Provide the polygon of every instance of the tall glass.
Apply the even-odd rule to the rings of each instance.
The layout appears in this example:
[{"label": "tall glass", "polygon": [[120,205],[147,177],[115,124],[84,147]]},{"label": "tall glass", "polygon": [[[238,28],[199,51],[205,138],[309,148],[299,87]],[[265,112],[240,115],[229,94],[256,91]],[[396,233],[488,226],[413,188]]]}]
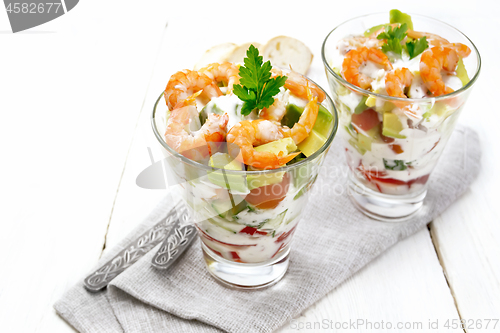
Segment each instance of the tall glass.
[{"label": "tall glass", "polygon": [[[346,81],[340,74],[338,42],[349,35],[362,35],[364,31],[388,21],[388,13],[381,13],[358,17],[345,22],[338,26],[327,35],[322,48],[322,56],[333,99],[339,113],[340,123],[340,134],[345,147],[347,163],[350,169],[349,194],[354,204],[364,213],[373,218],[386,221],[400,221],[411,217],[422,205],[427,192],[428,180],[449,138],[480,71],[481,61],[478,51],[472,42],[462,33],[449,25],[434,19],[417,15],[411,15],[415,30],[436,34],[449,40],[467,45],[472,50],[472,54],[462,60],[471,80],[461,88],[449,94],[437,97],[416,99],[391,97],[362,89]],[[410,112],[417,109],[421,112]]]},{"label": "tall glass", "polygon": [[[311,187],[314,183],[337,130],[337,113],[332,101],[327,95],[322,105],[332,119],[325,142],[321,148],[310,156],[296,163],[273,170],[245,171],[245,167],[236,160],[230,161],[231,168],[215,168],[194,161],[174,151],[164,140],[167,108],[162,95],[156,102],[152,116],[152,128],[167,162],[169,187],[175,187],[188,206],[199,235],[207,268],[211,275],[224,284],[233,287],[252,289],[265,287],[275,283],[283,277],[287,269],[291,242],[303,209],[306,205]],[[227,150],[219,145],[217,151]]]}]

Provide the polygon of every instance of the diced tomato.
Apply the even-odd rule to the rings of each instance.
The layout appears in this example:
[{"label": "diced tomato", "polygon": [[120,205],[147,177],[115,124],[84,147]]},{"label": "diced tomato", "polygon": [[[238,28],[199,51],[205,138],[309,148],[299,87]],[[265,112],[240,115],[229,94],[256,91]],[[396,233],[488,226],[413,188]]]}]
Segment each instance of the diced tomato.
[{"label": "diced tomato", "polygon": [[285,173],[283,179],[280,183],[259,187],[252,190],[250,192],[245,198],[247,202],[261,209],[271,209],[277,207],[280,202],[284,199],[288,191],[290,181],[290,177],[288,173]]},{"label": "diced tomato", "polygon": [[239,262],[243,262],[237,253],[238,252],[232,251],[230,253],[234,261]]},{"label": "diced tomato", "polygon": [[[381,172],[372,170],[365,170],[361,164],[357,169],[362,172],[366,179],[376,185],[378,185],[376,182],[398,185],[406,185],[410,188],[412,184],[424,184],[427,182],[430,175],[428,174],[408,181],[404,181],[392,178],[387,177],[387,173],[384,171]],[[378,186],[377,187],[380,192],[380,187]]]},{"label": "diced tomato", "polygon": [[404,152],[402,148],[399,144],[393,144],[391,145],[388,146],[397,154],[400,154]]},{"label": "diced tomato", "polygon": [[352,114],[351,119],[353,126],[364,131],[367,131],[371,129],[380,123],[379,116],[378,118],[378,113],[374,110],[370,108],[359,114]]},{"label": "diced tomato", "polygon": [[276,240],[275,242],[278,243],[283,241],[295,232],[296,226],[295,226],[287,232],[282,233]]},{"label": "diced tomato", "polygon": [[437,146],[440,141],[440,139],[438,139],[438,140],[428,152],[429,153]]},{"label": "diced tomato", "polygon": [[245,245],[237,244],[233,244],[220,241],[216,239],[209,235],[199,227],[196,224],[196,226],[202,237],[204,237],[209,240],[215,242],[225,245],[229,246],[240,247],[256,246],[258,244],[243,244]]},{"label": "diced tomato", "polygon": [[280,251],[285,245],[283,242],[278,249],[273,255],[271,258],[274,258]]},{"label": "diced tomato", "polygon": [[241,230],[240,229],[240,233],[246,233],[252,235],[254,235],[256,233],[262,235],[267,235],[267,232],[260,231],[259,232],[257,228],[247,226]]}]

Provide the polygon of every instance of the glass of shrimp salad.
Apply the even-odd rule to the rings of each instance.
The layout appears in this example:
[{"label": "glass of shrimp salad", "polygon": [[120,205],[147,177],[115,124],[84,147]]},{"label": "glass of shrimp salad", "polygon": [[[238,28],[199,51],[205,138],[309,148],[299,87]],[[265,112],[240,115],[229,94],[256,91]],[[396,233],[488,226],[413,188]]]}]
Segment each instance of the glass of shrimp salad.
[{"label": "glass of shrimp salad", "polygon": [[340,119],[340,134],[343,138],[348,166],[350,170],[348,192],[355,205],[366,215],[380,220],[393,221],[406,220],[422,206],[427,190],[428,180],[452,132],[459,115],[479,74],[480,68],[480,56],[472,42],[458,30],[437,20],[417,15],[412,16],[393,9],[389,14],[373,14],[352,19],[340,25],[328,34],[322,47],[322,56],[332,94]]},{"label": "glass of shrimp salad", "polygon": [[272,67],[269,62],[264,63],[256,48],[250,46],[244,66],[231,63],[215,63],[198,71],[184,70],[172,75],[162,96],[157,100],[152,117],[153,130],[165,155],[169,171],[167,183],[179,189],[179,193],[187,203],[199,234],[205,261],[209,272],[219,281],[228,286],[253,289],[268,286],[280,280],[287,270],[290,245],[302,211],[307,202],[309,192],[314,182],[337,129],[337,114],[333,103],[324,90],[302,75]]}]

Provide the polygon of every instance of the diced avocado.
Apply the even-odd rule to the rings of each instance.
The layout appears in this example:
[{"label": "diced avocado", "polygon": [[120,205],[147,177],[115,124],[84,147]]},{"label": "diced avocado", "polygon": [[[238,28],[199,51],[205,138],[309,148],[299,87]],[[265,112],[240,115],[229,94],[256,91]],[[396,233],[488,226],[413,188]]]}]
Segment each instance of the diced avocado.
[{"label": "diced avocado", "polygon": [[[316,121],[313,128],[315,130],[323,136],[328,137],[332,128],[333,122],[333,116],[326,108],[321,105],[319,105],[318,113]],[[292,128],[295,123],[299,121],[299,119],[303,112],[305,108],[292,104],[288,104],[286,109],[286,113],[281,122],[283,126],[284,125],[290,128]]]},{"label": "diced avocado", "polygon": [[383,115],[383,127],[382,134],[389,137],[396,138],[404,139],[406,136],[399,134],[403,129],[403,128],[402,124],[397,115],[389,112],[385,112]]},{"label": "diced avocado", "polygon": [[365,37],[368,37],[375,32],[379,30],[386,25],[388,24],[381,24],[376,26],[375,26],[365,31],[364,34]]},{"label": "diced avocado", "polygon": [[366,151],[371,151],[372,138],[371,140],[371,138],[360,133],[358,133],[358,147],[365,150]]},{"label": "diced avocado", "polygon": [[321,105],[319,105],[318,114],[315,124],[313,128],[315,130],[322,135],[326,137],[328,137],[333,127],[333,116],[326,108]]},{"label": "diced avocado", "polygon": [[354,113],[359,114],[363,112],[363,111],[367,109],[368,104],[366,103],[368,98],[366,96],[362,96],[361,100],[357,106],[356,107],[354,111]]},{"label": "diced avocado", "polygon": [[430,110],[431,115],[434,114],[440,117],[444,115],[448,109],[447,104],[442,102],[438,102],[434,104],[434,105]]},{"label": "diced avocado", "polygon": [[240,197],[235,195],[230,198],[232,199],[221,199],[212,201],[212,206],[219,216],[223,218],[227,218],[231,216],[236,215],[242,211],[247,207],[247,202]]},{"label": "diced avocado", "polygon": [[[269,151],[274,153],[277,155],[281,153],[283,157],[292,152],[297,150],[295,143],[292,138],[283,138],[254,148],[257,151]],[[259,187],[278,183],[282,181],[285,172],[272,172],[274,173],[269,173],[254,175],[251,174],[247,175],[247,180],[248,188],[251,190]],[[261,170],[250,166],[247,170]]]},{"label": "diced avocado", "polygon": [[367,98],[366,97],[365,104],[367,107],[371,107],[372,108],[376,106],[376,98],[373,96],[371,96]]},{"label": "diced avocado", "polygon": [[259,152],[263,151],[267,151],[275,153],[278,156],[281,152],[283,156],[289,155],[288,154],[297,150],[297,147],[293,139],[289,138],[284,138],[279,140],[273,141],[263,145],[255,147],[254,149]]},{"label": "diced avocado", "polygon": [[271,219],[263,225],[262,229],[267,229],[276,230],[283,222],[285,217],[288,210],[287,208],[286,210],[277,215],[275,218]]},{"label": "diced avocado", "polygon": [[202,126],[205,123],[208,118],[208,114],[211,113],[220,114],[224,114],[224,111],[218,107],[217,106],[215,103],[211,102],[210,102],[200,111],[199,116],[199,118]]},{"label": "diced avocado", "polygon": [[359,148],[358,141],[353,139],[349,139],[348,143],[352,146],[362,155],[364,155],[366,152],[366,150],[360,147]]},{"label": "diced avocado", "polygon": [[229,189],[240,192],[247,192],[246,181],[244,175],[238,175],[225,173],[223,170],[244,170],[244,165],[237,160],[232,158],[229,154],[221,153],[216,153],[210,157],[209,165],[214,168],[218,168],[213,171],[208,173],[208,177],[209,181],[216,185],[220,186],[224,188]]},{"label": "diced avocado", "polygon": [[464,86],[471,81],[469,77],[462,58],[460,58],[458,62],[456,72],[457,76],[461,81],[463,85]]},{"label": "diced avocado", "polygon": [[303,107],[300,107],[294,104],[288,104],[286,108],[286,112],[284,116],[281,121],[281,124],[290,128],[292,128],[294,124],[298,121],[304,109]]},{"label": "diced avocado", "polygon": [[391,24],[396,23],[404,24],[405,22],[407,25],[408,29],[413,30],[413,24],[411,18],[411,16],[396,9],[394,9],[390,11],[390,22]]},{"label": "diced avocado", "polygon": [[306,139],[299,143],[298,147],[301,152],[308,157],[310,156],[319,149],[321,148],[326,141],[326,138],[315,130],[313,128],[309,134],[309,135]]},{"label": "diced avocado", "polygon": [[234,222],[229,221],[225,219],[215,216],[216,217],[208,218],[207,221],[213,224],[226,230],[236,234],[237,233],[245,227],[244,225]]}]

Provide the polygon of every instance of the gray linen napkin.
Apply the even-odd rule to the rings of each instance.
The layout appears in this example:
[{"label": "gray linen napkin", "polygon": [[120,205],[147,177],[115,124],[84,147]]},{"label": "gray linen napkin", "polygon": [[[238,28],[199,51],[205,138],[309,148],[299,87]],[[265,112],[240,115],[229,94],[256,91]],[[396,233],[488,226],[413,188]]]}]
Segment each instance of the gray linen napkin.
[{"label": "gray linen napkin", "polygon": [[[199,240],[175,263],[166,271],[159,271],[151,267],[150,263],[156,248],[114,280],[106,291],[96,294],[87,293],[80,282],[55,304],[56,311],[80,332],[271,332],[298,315],[392,245],[422,228],[445,209],[465,191],[479,172],[481,152],[477,133],[468,128],[458,126],[430,179],[429,191],[423,207],[412,220],[402,223],[384,223],[369,219],[355,209],[346,195],[331,191],[332,187],[345,189],[345,179],[338,170],[345,170],[344,152],[337,139],[329,152],[294,238],[288,272],[280,283],[267,289],[255,291],[230,290],[217,283],[212,279],[204,266]],[[164,199],[151,214],[128,238],[132,238],[160,220],[173,205],[172,200]],[[100,264],[108,260],[120,250],[120,246],[101,259]],[[127,243],[127,238],[121,246]]]}]

